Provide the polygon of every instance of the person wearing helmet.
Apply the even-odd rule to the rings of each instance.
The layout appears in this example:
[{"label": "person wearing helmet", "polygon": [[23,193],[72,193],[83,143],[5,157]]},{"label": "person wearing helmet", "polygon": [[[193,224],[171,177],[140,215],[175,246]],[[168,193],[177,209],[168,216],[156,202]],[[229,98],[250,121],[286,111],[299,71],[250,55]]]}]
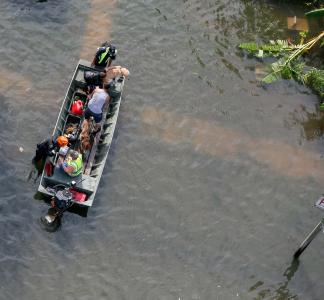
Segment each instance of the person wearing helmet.
[{"label": "person wearing helmet", "polygon": [[55,155],[55,153],[59,151],[59,148],[67,146],[69,142],[66,136],[58,136],[57,138],[55,137],[49,138],[37,144],[36,149],[35,155],[32,160],[33,164],[35,163],[35,164],[39,162],[40,161],[45,161],[48,156],[51,157]]},{"label": "person wearing helmet", "polygon": [[70,176],[73,177],[75,177],[81,174],[83,170],[83,165],[82,156],[79,152],[72,150],[71,152],[70,150],[64,161],[63,160],[59,160],[58,163],[62,170]]},{"label": "person wearing helmet", "polygon": [[84,74],[84,79],[86,83],[87,84],[86,89],[87,94],[91,94],[97,86],[101,88],[103,88],[103,81],[106,76],[106,69],[102,69],[99,73],[99,71],[85,71]]},{"label": "person wearing helmet", "polygon": [[101,70],[103,71],[85,71],[84,74],[84,79],[87,85],[87,87],[94,87],[98,86],[102,88],[103,80],[105,78],[106,74],[106,69]]},{"label": "person wearing helmet", "polygon": [[60,146],[60,148],[63,147],[67,146],[69,142],[67,137],[65,136],[59,136],[56,140],[56,142],[59,148]]},{"label": "person wearing helmet", "polygon": [[109,67],[114,59],[115,59],[117,54],[117,50],[115,46],[107,42],[104,42],[98,49],[95,55],[91,64],[91,66],[96,68],[103,69],[108,66]]},{"label": "person wearing helmet", "polygon": [[[36,180],[42,173],[45,167],[46,174],[52,173],[53,163],[51,158],[62,148],[68,146],[69,142],[68,138],[64,136],[57,136],[59,137],[53,136],[55,137],[45,139],[45,140],[37,144],[35,154],[32,159],[32,163],[37,173],[34,180]],[[33,176],[34,170],[32,170],[29,175],[29,180]],[[49,171],[47,170],[47,166],[51,170]]]}]

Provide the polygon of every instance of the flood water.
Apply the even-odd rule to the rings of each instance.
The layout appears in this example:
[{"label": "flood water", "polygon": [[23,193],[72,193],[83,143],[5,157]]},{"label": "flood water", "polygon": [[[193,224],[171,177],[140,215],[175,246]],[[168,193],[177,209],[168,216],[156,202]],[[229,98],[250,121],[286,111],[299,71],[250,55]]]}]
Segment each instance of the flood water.
[{"label": "flood water", "polygon": [[[280,4],[276,1],[221,0],[217,1],[184,0],[180,1],[75,0],[38,2],[30,0],[0,0],[0,99],[1,103],[0,160],[0,300],[103,299],[220,299],[298,299],[323,300],[324,237],[321,233],[302,256],[299,263],[292,263],[292,255],[300,243],[324,215],[312,205],[321,194],[324,177],[323,115],[318,110],[318,99],[310,90],[291,81],[280,81],[268,87],[261,86],[255,76],[263,63],[249,57],[237,48],[239,43],[298,36],[296,31],[287,29],[287,17],[303,17],[303,8]],[[105,40],[112,40],[119,49],[116,63],[128,67],[132,74],[126,82],[115,136],[95,201],[86,218],[68,212],[64,217],[61,229],[55,233],[48,233],[41,228],[39,218],[48,208],[44,202],[35,198],[38,183],[26,181],[36,143],[49,136],[52,132],[62,102],[79,57],[91,60],[97,45]]]}]

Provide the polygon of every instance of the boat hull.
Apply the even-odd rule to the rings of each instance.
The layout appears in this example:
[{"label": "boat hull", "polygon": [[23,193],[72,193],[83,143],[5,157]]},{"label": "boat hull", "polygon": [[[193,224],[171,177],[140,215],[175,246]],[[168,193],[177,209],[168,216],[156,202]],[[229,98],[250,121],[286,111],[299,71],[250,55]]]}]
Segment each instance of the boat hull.
[{"label": "boat hull", "polygon": [[[59,185],[68,187],[72,180],[78,182],[74,189],[78,192],[86,194],[86,201],[74,201],[77,205],[89,207],[92,206],[101,177],[106,162],[113,137],[117,121],[122,96],[122,92],[117,97],[111,98],[108,110],[104,112],[101,124],[101,131],[93,137],[91,149],[86,154],[84,160],[84,168],[83,173],[76,177],[71,177],[58,167],[55,158],[53,159],[54,165],[54,173],[50,176],[43,170],[38,189],[38,192],[48,196],[53,196],[53,189]],[[91,67],[89,62],[84,60],[80,60],[75,70],[69,87],[63,101],[53,133],[53,137],[63,135],[69,122],[74,122],[76,126],[81,125],[84,118],[83,116],[77,116],[71,113],[71,106],[76,97],[81,97],[86,94],[82,91],[86,86],[84,79],[84,71],[97,71]],[[124,85],[124,76],[117,79],[122,91]]]}]

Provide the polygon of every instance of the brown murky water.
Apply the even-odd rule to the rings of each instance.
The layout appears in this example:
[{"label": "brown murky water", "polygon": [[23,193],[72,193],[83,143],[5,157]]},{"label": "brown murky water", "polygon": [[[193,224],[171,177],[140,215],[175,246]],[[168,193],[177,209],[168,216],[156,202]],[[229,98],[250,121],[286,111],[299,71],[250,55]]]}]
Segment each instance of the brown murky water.
[{"label": "brown murky water", "polygon": [[[1,163],[0,234],[0,299],[298,299],[322,299],[324,292],[322,281],[324,239],[321,234],[303,255],[299,263],[292,262],[292,255],[302,240],[323,215],[312,206],[322,192],[323,172],[323,115],[318,109],[318,99],[307,89],[293,82],[281,81],[267,87],[261,87],[256,78],[262,70],[262,62],[247,57],[237,47],[239,42],[294,37],[299,33],[286,27],[293,16],[303,19],[303,8],[285,5],[272,1],[127,1],[89,0],[64,2],[52,0],[45,2],[3,0],[0,4],[0,99],[1,103],[0,158]],[[86,219],[74,214],[66,214],[60,231],[50,234],[40,229],[39,218],[47,209],[46,203],[33,198],[38,185],[26,181],[35,144],[51,133],[64,95],[76,64],[79,58],[91,59],[97,45],[109,38],[118,46],[117,64],[129,67],[131,74],[126,84],[115,138],[94,204]],[[319,24],[307,23],[311,31],[317,32]]]}]

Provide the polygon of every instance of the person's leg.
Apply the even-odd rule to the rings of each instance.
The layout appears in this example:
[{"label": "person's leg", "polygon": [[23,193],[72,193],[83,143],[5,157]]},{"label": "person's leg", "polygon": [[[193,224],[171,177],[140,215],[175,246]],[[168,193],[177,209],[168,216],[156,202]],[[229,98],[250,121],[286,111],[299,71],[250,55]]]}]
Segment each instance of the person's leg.
[{"label": "person's leg", "polygon": [[94,131],[93,132],[94,134],[98,133],[101,129],[101,123],[96,123],[94,127]]},{"label": "person's leg", "polygon": [[93,134],[95,134],[101,130],[101,126],[102,114],[93,114],[94,119],[95,123]]},{"label": "person's leg", "polygon": [[86,118],[88,120],[92,115],[92,113],[90,109],[88,108],[87,108],[84,113],[85,120]]}]

